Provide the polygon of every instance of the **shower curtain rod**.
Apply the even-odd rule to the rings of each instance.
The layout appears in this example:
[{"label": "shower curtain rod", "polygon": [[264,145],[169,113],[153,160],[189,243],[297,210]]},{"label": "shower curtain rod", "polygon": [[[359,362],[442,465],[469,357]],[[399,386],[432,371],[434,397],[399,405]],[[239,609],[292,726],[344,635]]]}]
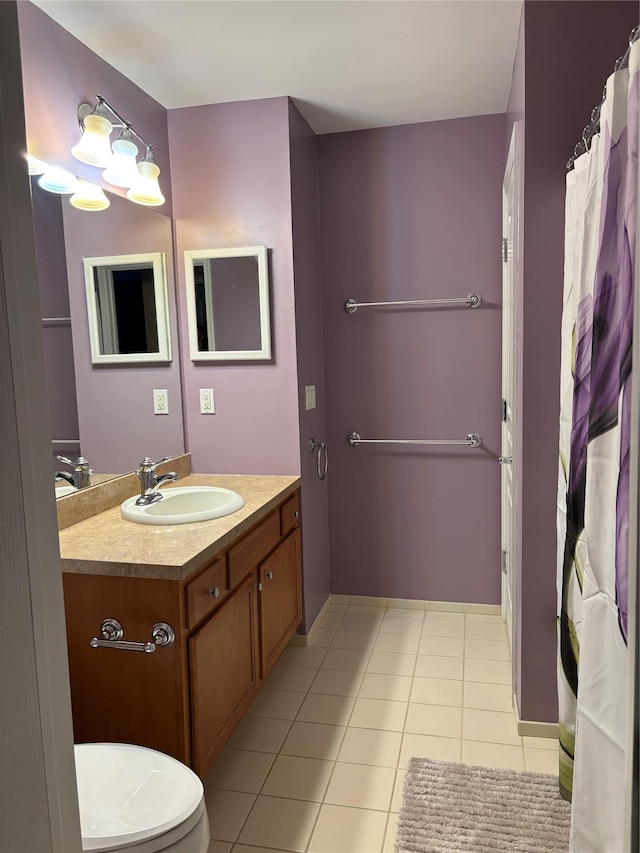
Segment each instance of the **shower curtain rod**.
[{"label": "shower curtain rod", "polygon": [[[566,171],[571,171],[574,167],[575,160],[590,149],[591,142],[594,136],[598,134],[600,130],[600,115],[601,109],[606,97],[606,85],[601,100],[601,101],[593,110],[591,114],[591,119],[589,123],[583,130],[581,139],[576,145],[573,153],[566,165]],[[629,57],[632,45],[640,38],[640,25],[638,25],[631,31],[628,42],[628,46],[625,52],[616,62],[614,66],[614,72],[626,68],[628,65]]]}]

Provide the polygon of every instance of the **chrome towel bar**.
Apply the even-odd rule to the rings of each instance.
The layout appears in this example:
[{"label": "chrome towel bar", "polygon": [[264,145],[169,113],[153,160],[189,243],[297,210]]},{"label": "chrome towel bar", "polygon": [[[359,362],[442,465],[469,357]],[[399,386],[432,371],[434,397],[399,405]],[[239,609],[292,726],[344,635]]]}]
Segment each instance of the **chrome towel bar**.
[{"label": "chrome towel bar", "polygon": [[351,432],[347,438],[348,442],[353,446],[357,446],[361,444],[390,444],[413,445],[458,445],[476,448],[482,444],[482,437],[476,433],[471,433],[463,440],[373,440],[361,439],[360,435],[355,432]]},{"label": "chrome towel bar", "polygon": [[347,300],[344,307],[349,314],[354,314],[359,307],[405,306],[406,305],[432,305],[463,304],[471,308],[476,308],[480,306],[482,301],[481,295],[474,292],[465,297],[457,298],[434,299],[401,301],[379,302],[357,302],[352,299]]}]

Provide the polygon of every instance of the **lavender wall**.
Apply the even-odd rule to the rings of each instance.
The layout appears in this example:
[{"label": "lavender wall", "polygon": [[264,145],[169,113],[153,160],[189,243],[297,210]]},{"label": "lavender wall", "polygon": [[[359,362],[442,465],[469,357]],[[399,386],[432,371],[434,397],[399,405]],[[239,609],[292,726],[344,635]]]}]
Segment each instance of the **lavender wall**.
[{"label": "lavender wall", "polygon": [[[179,284],[182,342],[187,342],[187,332],[183,254],[184,250],[263,245],[268,246],[272,324],[273,361],[267,364],[191,363],[186,345],[182,346],[183,394],[186,437],[195,472],[297,474],[300,470],[290,188],[288,98],[269,99],[172,110],[168,113],[172,164],[177,280]],[[199,388],[214,388],[216,415],[201,415],[199,411]]]},{"label": "lavender wall", "polygon": [[[522,377],[521,389],[522,459],[520,470],[522,551],[518,601],[521,636],[519,698],[522,719],[557,720],[555,688],[556,614],[556,506],[559,398],[559,363],[563,265],[565,164],[602,93],[602,89],[616,58],[624,52],[629,32],[638,20],[638,3],[612,0],[579,3],[540,0],[525,3],[525,132],[523,235],[523,269],[520,330]],[[512,94],[513,114],[518,113],[522,87],[521,77],[517,73]]]},{"label": "lavender wall", "polygon": [[25,0],[18,3],[18,9],[27,137],[29,152],[44,161],[63,167],[120,195],[126,192],[102,181],[100,170],[82,163],[71,156],[70,149],[78,140],[77,108],[81,102],[95,103],[95,95],[100,92],[153,145],[155,160],[161,171],[160,182],[167,202],[157,210],[171,215],[171,188],[166,110],[152,98],[51,19],[40,9]]},{"label": "lavender wall", "polygon": [[[167,217],[114,195],[109,209],[97,213],[81,211],[63,203],[63,215],[73,339],[81,446],[94,471],[111,474],[134,470],[141,459],[148,455],[155,459],[184,452],[180,377],[171,222]],[[91,361],[87,314],[83,258],[153,252],[161,252],[165,254],[173,361],[159,365],[93,365]],[[169,415],[153,415],[153,389],[168,390]]]},{"label": "lavender wall", "polygon": [[[330,592],[329,564],[328,483],[334,472],[333,447],[329,446],[331,462],[327,480],[318,480],[315,454],[310,453],[308,443],[312,437],[316,442],[326,441],[324,365],[322,326],[322,296],[320,272],[319,211],[318,186],[318,142],[316,136],[294,105],[289,103],[290,160],[291,164],[291,193],[297,353],[300,448],[302,483],[301,497],[303,518],[302,538],[304,571],[304,615],[303,630],[308,630]],[[305,409],[305,385],[316,385],[317,407],[309,411]]]},{"label": "lavender wall", "polygon": [[[324,342],[328,437],[333,458],[329,492],[332,593],[488,603],[500,602],[500,483],[497,456],[500,451],[500,397],[501,273],[498,249],[501,231],[501,184],[505,159],[503,115],[497,115],[324,136],[319,141]],[[454,308],[381,310],[363,308],[351,317],[342,309],[347,298],[366,301],[459,297],[475,290],[483,295],[481,309]],[[350,447],[345,438],[353,429],[366,438],[463,438],[473,430],[484,436],[481,449],[435,447],[431,448]]]}]

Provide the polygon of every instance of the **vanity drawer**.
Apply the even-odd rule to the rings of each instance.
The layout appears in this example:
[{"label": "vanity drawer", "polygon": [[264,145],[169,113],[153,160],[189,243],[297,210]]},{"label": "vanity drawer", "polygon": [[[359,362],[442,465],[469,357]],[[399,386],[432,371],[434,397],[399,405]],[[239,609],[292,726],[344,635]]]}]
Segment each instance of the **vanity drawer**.
[{"label": "vanity drawer", "polygon": [[232,588],[263,560],[280,541],[280,523],[278,511],[272,513],[251,532],[237,545],[229,550],[228,554],[229,566],[229,581]]},{"label": "vanity drawer", "polygon": [[193,580],[186,585],[187,619],[188,628],[192,628],[206,615],[221,603],[229,593],[229,586],[224,556],[217,559]]},{"label": "vanity drawer", "polygon": [[284,502],[280,508],[281,524],[281,533],[282,537],[286,536],[289,532],[299,526],[299,507],[298,494],[296,493]]}]

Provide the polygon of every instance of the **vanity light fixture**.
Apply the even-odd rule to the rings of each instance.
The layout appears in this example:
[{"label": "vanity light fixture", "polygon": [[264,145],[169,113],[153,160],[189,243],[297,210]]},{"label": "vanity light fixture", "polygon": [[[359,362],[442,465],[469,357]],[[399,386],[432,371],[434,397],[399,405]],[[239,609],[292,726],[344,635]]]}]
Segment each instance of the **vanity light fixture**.
[{"label": "vanity light fixture", "polygon": [[28,164],[28,171],[29,175],[41,175],[50,168],[47,163],[34,157],[33,155],[27,154],[26,156]]},{"label": "vanity light fixture", "polygon": [[[163,204],[165,200],[158,183],[159,169],[153,160],[153,147],[134,128],[130,122],[125,119],[108,103],[104,97],[98,94],[96,98],[97,102],[95,106],[82,102],[78,108],[78,121],[83,134],[79,142],[72,149],[72,154],[81,161],[105,169],[102,179],[119,187],[129,187],[127,197],[136,203],[148,206],[157,206]],[[133,136],[145,147],[145,153],[141,163],[136,162],[138,151]],[[114,127],[123,128],[120,137],[109,146],[109,137]],[[118,122],[113,124],[107,116],[109,112]]]},{"label": "vanity light fixture", "polygon": [[77,191],[78,183],[78,179],[71,173],[61,168],[48,165],[45,171],[38,180],[38,184],[47,191],[59,194],[71,194]]},{"label": "vanity light fixture", "polygon": [[80,210],[93,211],[104,210],[110,206],[110,202],[101,187],[92,183],[82,179],[78,179],[78,185],[76,191],[69,200],[71,205]]}]

